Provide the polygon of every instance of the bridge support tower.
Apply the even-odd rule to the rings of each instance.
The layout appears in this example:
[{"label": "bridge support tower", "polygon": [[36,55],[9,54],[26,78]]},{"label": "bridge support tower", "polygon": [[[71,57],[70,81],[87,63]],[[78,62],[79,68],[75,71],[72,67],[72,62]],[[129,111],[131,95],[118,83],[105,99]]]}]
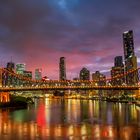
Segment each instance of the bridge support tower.
[{"label": "bridge support tower", "polygon": [[2,69],[0,67],[0,87],[2,87]]},{"label": "bridge support tower", "polygon": [[10,102],[10,96],[8,92],[0,92],[0,103]]}]

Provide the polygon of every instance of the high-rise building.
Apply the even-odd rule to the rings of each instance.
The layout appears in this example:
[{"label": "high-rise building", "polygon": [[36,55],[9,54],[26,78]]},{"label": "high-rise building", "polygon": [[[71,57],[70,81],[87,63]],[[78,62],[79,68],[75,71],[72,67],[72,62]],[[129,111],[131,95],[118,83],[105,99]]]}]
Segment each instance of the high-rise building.
[{"label": "high-rise building", "polygon": [[[112,67],[111,72],[111,79],[112,77],[111,84],[114,85],[123,85],[125,83],[125,79],[123,75],[124,73],[124,67],[114,67],[116,66]],[[122,75],[122,76],[121,77],[121,75]]]},{"label": "high-rise building", "polygon": [[32,71],[23,71],[23,76],[28,78],[32,79]]},{"label": "high-rise building", "polygon": [[[14,79],[12,76],[13,75],[10,75],[6,73],[2,76],[4,76],[3,85],[6,85],[11,86],[11,82],[12,84]],[[14,72],[15,66],[15,64],[11,61],[12,62],[8,62],[6,68],[5,69],[11,72]]]},{"label": "high-rise building", "polygon": [[123,67],[124,66],[123,61],[123,57],[121,56],[116,56],[114,60],[114,66],[117,67]]},{"label": "high-rise building", "polygon": [[32,79],[32,71],[23,71],[24,78],[25,77]]},{"label": "high-rise building", "polygon": [[130,30],[123,33],[123,38],[124,52],[124,56],[125,62],[126,62],[128,58],[134,56],[135,55],[134,50],[134,45],[133,36],[133,32],[134,31]]},{"label": "high-rise building", "polygon": [[6,66],[7,70],[12,71],[16,70],[15,69],[15,64],[12,62],[8,62],[7,64],[7,68]]},{"label": "high-rise building", "polygon": [[[127,72],[134,69],[137,69],[137,57],[135,56],[134,47],[133,32],[131,29],[130,31],[128,31],[123,33],[123,37],[124,53],[125,67],[125,71]],[[125,81],[126,79],[126,84],[130,85],[134,85],[138,83],[138,73],[137,71],[134,75],[134,73],[126,75]]]},{"label": "high-rise building", "polygon": [[38,68],[39,69],[35,69],[35,79],[37,80],[41,80],[42,78],[42,69]]},{"label": "high-rise building", "polygon": [[[15,83],[15,80],[12,75],[10,75],[6,73],[4,74],[5,80],[3,81],[3,85],[13,86],[12,85],[12,83]],[[11,72],[15,72],[15,64],[11,61],[12,62],[8,62],[6,68],[5,69]]]},{"label": "high-rise building", "polygon": [[66,70],[65,57],[60,57],[59,68],[59,79],[62,80],[66,80]]},{"label": "high-rise building", "polygon": [[114,67],[112,67],[111,72],[112,82],[111,80],[112,85],[122,85],[125,81],[125,77],[124,79],[123,75],[121,79],[121,75],[125,74],[124,73],[124,66],[122,56],[116,56],[114,60]]},{"label": "high-rise building", "polygon": [[17,65],[16,63],[16,73],[18,74],[22,74],[23,76],[25,69],[26,71],[26,64],[22,63],[18,63]]},{"label": "high-rise building", "polygon": [[90,71],[86,68],[82,68],[80,72],[80,80],[90,80]]},{"label": "high-rise building", "polygon": [[98,71],[94,72],[96,73],[92,73],[92,80],[93,80],[95,85],[100,85],[98,86],[105,85],[106,85],[106,76]]}]

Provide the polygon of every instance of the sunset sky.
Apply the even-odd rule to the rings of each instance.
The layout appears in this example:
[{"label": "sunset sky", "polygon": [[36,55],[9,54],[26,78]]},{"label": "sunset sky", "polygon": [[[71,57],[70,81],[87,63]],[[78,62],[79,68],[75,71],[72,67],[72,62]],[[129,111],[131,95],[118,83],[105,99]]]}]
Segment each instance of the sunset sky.
[{"label": "sunset sky", "polygon": [[47,76],[52,79],[58,79],[59,75],[59,58],[63,56],[66,57],[67,78],[71,79],[77,77],[82,67],[86,67],[92,72],[99,70],[102,72],[107,72],[114,64],[114,57],[118,55],[123,55],[123,47],[122,32],[129,30],[134,30],[135,51],[138,58],[138,61],[140,64],[140,0],[0,0],[0,65],[5,66],[7,62],[11,60],[16,63],[26,63],[27,70],[32,70],[33,72],[35,68],[43,68],[43,74]]}]

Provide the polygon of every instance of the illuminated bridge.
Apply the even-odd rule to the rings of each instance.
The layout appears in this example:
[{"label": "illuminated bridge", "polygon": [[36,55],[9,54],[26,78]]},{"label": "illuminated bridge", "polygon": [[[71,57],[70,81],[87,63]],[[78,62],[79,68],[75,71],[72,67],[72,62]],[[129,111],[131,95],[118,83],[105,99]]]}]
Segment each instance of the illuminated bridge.
[{"label": "illuminated bridge", "polygon": [[56,80],[45,80],[47,81],[40,80],[36,80],[28,78],[10,71],[4,68],[0,68],[0,91],[15,91],[34,90],[72,90],[79,89],[84,90],[93,89],[97,90],[100,89],[107,90],[111,89],[118,90],[135,90],[140,88],[139,74],[140,68],[134,69],[126,72],[122,74],[119,74],[114,77],[105,79],[101,78],[98,80],[66,80],[62,81]]}]

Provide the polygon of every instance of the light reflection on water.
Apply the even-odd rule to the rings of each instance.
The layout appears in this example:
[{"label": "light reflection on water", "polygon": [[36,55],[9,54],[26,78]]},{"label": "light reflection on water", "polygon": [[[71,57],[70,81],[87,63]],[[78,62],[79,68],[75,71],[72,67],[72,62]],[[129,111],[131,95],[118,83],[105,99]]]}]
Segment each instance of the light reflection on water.
[{"label": "light reflection on water", "polygon": [[66,100],[56,99],[36,99],[36,107],[31,107],[27,109],[17,110],[0,110],[0,140],[11,140],[15,139],[20,140],[20,139],[29,140],[41,139],[46,140],[50,139],[51,140],[55,139],[73,140],[101,140],[105,139],[114,140],[134,140],[140,138],[140,112],[136,109],[135,105],[122,104],[118,103],[110,103],[97,101],[87,100],[80,100],[70,99]]}]

